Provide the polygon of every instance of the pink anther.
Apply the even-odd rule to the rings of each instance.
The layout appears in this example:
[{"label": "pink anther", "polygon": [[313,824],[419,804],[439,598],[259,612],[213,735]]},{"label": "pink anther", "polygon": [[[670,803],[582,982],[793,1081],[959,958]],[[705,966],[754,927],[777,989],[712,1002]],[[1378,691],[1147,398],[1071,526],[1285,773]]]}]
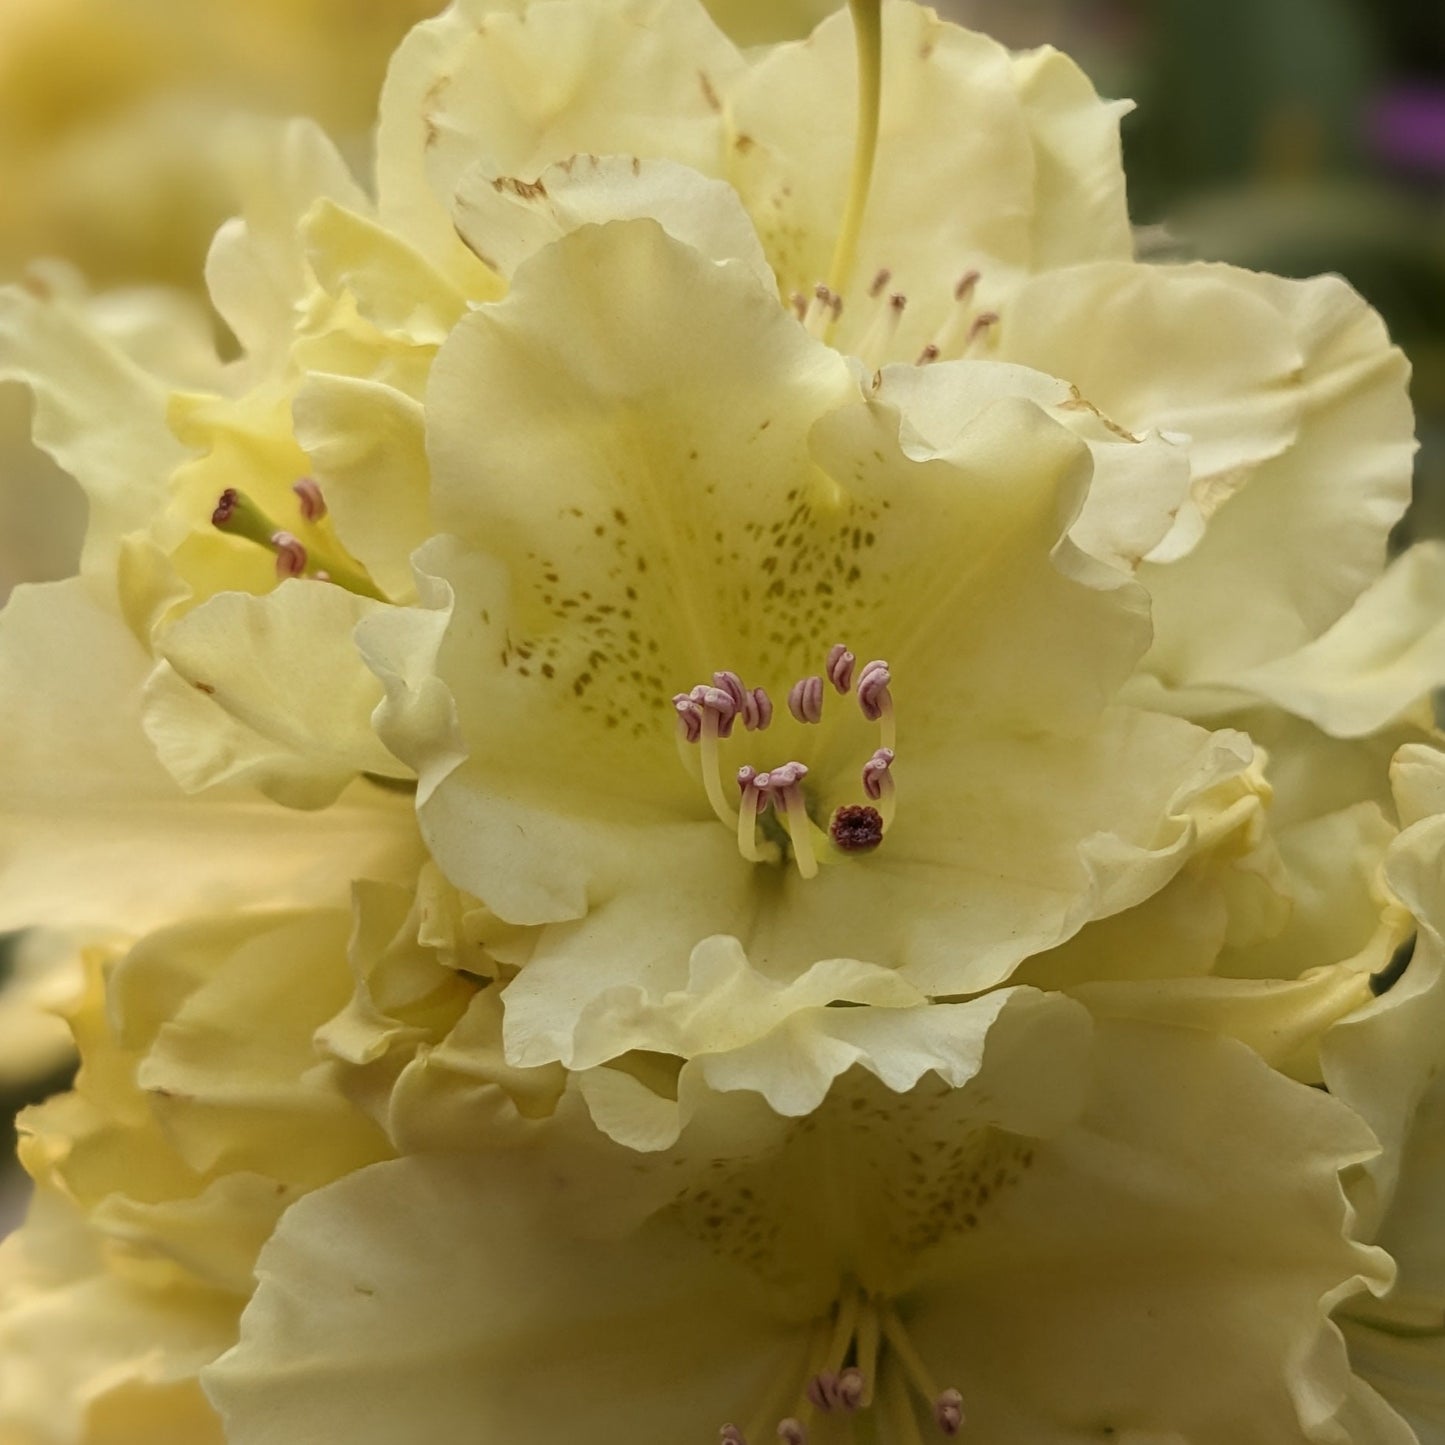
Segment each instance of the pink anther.
[{"label": "pink anther", "polygon": [[891,279],[892,274],[890,269],[885,267],[878,270],[868,288],[868,294],[870,298],[876,298],[882,294]]},{"label": "pink anther", "polygon": [[[692,689],[685,697],[698,708],[699,734],[706,718],[710,715],[716,720],[716,735],[721,738],[729,737],[740,709],[731,691],[723,687],[700,684]],[[674,706],[682,695],[674,697]],[[693,739],[689,729],[689,741]]]},{"label": "pink anther", "polygon": [[768,789],[769,773],[758,774],[751,766],[744,765],[737,771],[737,783],[742,794],[744,811],[749,805],[757,815],[765,812],[771,800]]},{"label": "pink anther", "polygon": [[834,1393],[838,1406],[845,1411],[851,1412],[859,1409],[866,1394],[866,1381],[862,1371],[855,1367],[851,1366],[846,1368],[838,1375]]},{"label": "pink anther", "polygon": [[825,669],[829,680],[840,694],[846,695],[851,687],[856,660],[855,654],[848,650],[844,644],[836,643],[829,649]]},{"label": "pink anther", "polygon": [[959,303],[964,303],[971,297],[981,278],[981,273],[976,270],[970,270],[960,277],[954,288],[954,300]]},{"label": "pink anther", "polygon": [[925,366],[937,361],[940,355],[940,349],[937,344],[930,342],[921,349],[915,363],[919,366]]},{"label": "pink anther", "polygon": [[886,779],[894,759],[894,749],[883,747],[876,750],[862,768],[862,782],[865,793],[872,800],[877,801],[882,797]]},{"label": "pink anther", "polygon": [[858,701],[865,717],[872,721],[878,721],[891,707],[891,695],[889,689],[891,681],[891,673],[888,663],[881,659],[875,659],[865,665],[858,678]]},{"label": "pink anther", "polygon": [[778,1439],[785,1445],[806,1445],[808,1437],[805,1427],[796,1418],[788,1417],[779,1422],[776,1432]]},{"label": "pink anther", "polygon": [[679,724],[681,736],[688,742],[693,743],[697,742],[701,736],[703,714],[701,706],[688,693],[675,694],[672,700]]},{"label": "pink anther", "polygon": [[767,778],[769,791],[777,798],[781,798],[789,791],[797,787],[808,774],[809,770],[802,762],[790,761],[771,770],[768,774],[759,775],[759,779]]},{"label": "pink anther", "polygon": [[769,726],[773,713],[773,705],[769,696],[763,688],[757,687],[745,693],[742,708],[742,717],[745,728],[750,732],[765,729]]},{"label": "pink anther", "polygon": [[328,509],[322,492],[316,481],[310,477],[304,477],[292,484],[292,490],[298,499],[302,516],[308,522],[314,523],[325,517]]},{"label": "pink anther", "polygon": [[789,710],[796,720],[802,723],[817,723],[821,721],[823,702],[823,680],[820,676],[812,675],[799,680],[791,686],[788,697]]},{"label": "pink anther", "polygon": [[998,312],[986,311],[978,314],[972,322],[967,339],[967,344],[972,344],[999,322],[1000,318]]},{"label": "pink anther", "polygon": [[736,672],[726,670],[713,673],[713,685],[728,694],[735,710],[743,710],[747,694],[740,677]]},{"label": "pink anther", "polygon": [[285,531],[278,531],[272,534],[271,543],[276,552],[276,574],[282,578],[300,577],[304,572],[307,564],[308,556],[306,548],[292,533]]},{"label": "pink anther", "polygon": [[746,1445],[746,1441],[740,1429],[732,1423],[722,1425],[719,1431],[719,1445]]},{"label": "pink anther", "polygon": [[805,1391],[807,1399],[818,1409],[825,1412],[831,1412],[835,1407],[837,1399],[838,1376],[832,1372],[824,1370],[809,1380]]},{"label": "pink anther", "polygon": [[933,1403],[933,1412],[935,1421],[942,1433],[950,1437],[958,1434],[964,1422],[961,1393],[956,1389],[949,1388],[942,1391]]}]

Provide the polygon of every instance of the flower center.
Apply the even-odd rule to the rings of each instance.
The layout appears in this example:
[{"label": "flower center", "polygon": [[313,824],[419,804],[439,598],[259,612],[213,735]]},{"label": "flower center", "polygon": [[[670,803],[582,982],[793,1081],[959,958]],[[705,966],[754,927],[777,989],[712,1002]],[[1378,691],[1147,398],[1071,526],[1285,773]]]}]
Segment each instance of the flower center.
[{"label": "flower center", "polygon": [[816,877],[820,864],[878,847],[895,813],[895,787],[891,772],[895,755],[896,731],[888,662],[877,658],[856,672],[856,656],[840,642],[829,650],[823,672],[796,680],[788,691],[787,711],[805,730],[822,725],[827,684],[841,697],[853,695],[864,720],[877,724],[879,744],[863,763],[859,774],[863,792],[873,805],[845,805],[835,808],[826,832],[815,820],[811,809],[820,805],[818,792],[805,784],[811,769],[795,757],[761,771],[747,762],[734,773],[740,801],[734,806],[724,780],[721,742],[730,738],[739,719],[747,733],[767,731],[774,719],[774,706],[765,688],[747,688],[735,671],[714,672],[711,684],[701,684],[672,698],[684,764],[691,769],[695,747],[703,785],[716,818],[735,833],[741,855],[753,863],[777,863],[790,853],[804,879]]},{"label": "flower center", "polygon": [[[811,1332],[806,1363],[800,1377],[795,1359],[790,1359],[768,1391],[747,1430],[726,1423],[719,1431],[720,1445],[758,1445],[772,1437],[791,1445],[806,1445],[812,1434],[824,1434],[829,1441],[854,1441],[854,1427],[868,1411],[876,1411],[868,1437],[888,1445],[923,1445],[925,1431],[951,1437],[958,1434],[964,1423],[962,1396],[953,1386],[940,1389],[917,1350],[892,1303],[854,1287],[839,1300],[829,1314],[817,1321]],[[920,1412],[930,1425],[920,1428]]]}]

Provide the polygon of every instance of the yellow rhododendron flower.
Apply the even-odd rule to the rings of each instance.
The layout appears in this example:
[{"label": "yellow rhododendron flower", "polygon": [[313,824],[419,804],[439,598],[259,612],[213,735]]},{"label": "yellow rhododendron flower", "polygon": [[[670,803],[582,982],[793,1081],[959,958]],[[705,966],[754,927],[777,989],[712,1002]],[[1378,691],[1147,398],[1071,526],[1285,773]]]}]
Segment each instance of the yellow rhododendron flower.
[{"label": "yellow rhododendron flower", "polygon": [[362,1171],[291,1209],[262,1256],[240,1343],[204,1380],[236,1445],[339,1431],[366,1445],[395,1441],[420,1419],[442,1436],[491,1435],[533,1441],[713,1438],[754,1441],[828,1438],[837,1416],[890,1442],[1108,1437],[1272,1445],[1314,1438],[1356,1389],[1326,1313],[1332,1300],[1388,1281],[1387,1257],[1345,1240],[1348,1215],[1336,1171],[1371,1152],[1371,1135],[1334,1100],[1278,1077],[1242,1046],[1192,1030],[1119,1024],[1092,1030],[1080,1005],[1035,995],[996,1010],[975,1004],[926,1006],[895,1020],[895,1041],[914,1045],[913,1077],[882,1083],[851,1076],[806,1121],[786,1121],[738,1093],[707,1094],[676,1148],[643,1158],[605,1147],[561,1115],[523,1146],[489,1156],[424,1154]]},{"label": "yellow rhododendron flower", "polygon": [[[1445,553],[1419,548],[1385,570],[1385,534],[1407,501],[1412,443],[1402,357],[1346,285],[1134,261],[1113,106],[1052,50],[1015,55],[901,0],[828,18],[808,41],[743,52],[694,0],[461,0],[402,43],[383,89],[373,194],[314,123],[242,129],[240,210],[211,246],[206,281],[237,352],[223,361],[184,311],[90,297],[58,273],[0,294],[0,373],[33,389],[36,439],[83,485],[92,506],[79,579],[18,592],[0,622],[0,924],[48,928],[88,944],[79,1086],[31,1117],[24,1155],[42,1190],[0,1269],[0,1427],[68,1445],[144,1430],[265,1445],[315,1436],[558,1439],[819,1439],[839,1415],[895,1445],[934,1431],[1005,1445],[1025,1437],[1366,1445],[1410,1440],[1373,1334],[1403,1308],[1415,1134],[1427,1125],[1435,988],[1430,693],[1445,680],[1438,617]],[[95,1324],[71,1356],[54,1343],[67,1318]]]}]

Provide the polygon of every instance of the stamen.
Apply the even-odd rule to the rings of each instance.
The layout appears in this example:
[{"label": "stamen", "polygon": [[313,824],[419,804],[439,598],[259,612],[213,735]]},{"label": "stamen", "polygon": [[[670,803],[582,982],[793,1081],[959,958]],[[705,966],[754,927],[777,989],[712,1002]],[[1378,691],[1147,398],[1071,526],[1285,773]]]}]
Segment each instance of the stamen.
[{"label": "stamen", "polygon": [[948,1437],[958,1434],[964,1422],[962,1406],[962,1396],[958,1390],[950,1387],[940,1392],[933,1404],[934,1418],[941,1432]]},{"label": "stamen", "polygon": [[680,693],[673,696],[673,703],[679,726],[679,735],[684,742],[695,743],[701,738],[702,722],[702,708],[689,694]]},{"label": "stamen", "polygon": [[799,321],[805,321],[808,309],[808,299],[803,293],[794,291],[790,298],[790,303]]},{"label": "stamen", "polygon": [[929,1402],[935,1422],[944,1435],[955,1435],[963,1424],[962,1395],[951,1387],[942,1391],[938,1388],[891,1305],[883,1305],[881,1321],[883,1332],[889,1346],[918,1395]]},{"label": "stamen", "polygon": [[891,775],[891,767],[895,756],[894,749],[880,746],[863,766],[862,781],[865,793],[872,800],[879,803],[882,827],[886,830],[892,823],[896,805],[896,788]]},{"label": "stamen", "polygon": [[792,685],[788,697],[788,707],[794,718],[801,723],[817,724],[821,721],[823,702],[823,680],[820,676],[814,675],[799,680]]},{"label": "stamen", "polygon": [[850,1366],[842,1371],[837,1377],[833,1393],[837,1408],[850,1413],[858,1410],[862,1405],[866,1391],[866,1383],[862,1372],[856,1367]]},{"label": "stamen", "polygon": [[877,1379],[877,1364],[880,1340],[880,1328],[876,1306],[868,1300],[861,1312],[855,1338],[855,1354],[856,1364],[863,1381],[863,1393],[859,1408],[868,1408],[873,1403],[875,1383]]},{"label": "stamen", "polygon": [[719,1431],[719,1445],[747,1445],[746,1439],[736,1425],[729,1423],[722,1425]]},{"label": "stamen", "polygon": [[757,774],[753,768],[745,765],[738,770],[737,779],[742,795],[737,820],[737,839],[739,850],[746,860],[756,863],[764,862],[764,857],[757,845],[756,819],[767,809],[771,800],[768,785],[770,781],[768,774]]},{"label": "stamen", "polygon": [[891,279],[891,269],[884,267],[878,270],[868,288],[869,297],[875,299],[881,295]]},{"label": "stamen", "polygon": [[998,324],[1000,318],[998,312],[987,311],[979,313],[970,327],[964,347],[964,355],[968,354],[978,342],[985,338],[989,331]]},{"label": "stamen", "polygon": [[[779,1440],[785,1442],[785,1445],[806,1445],[808,1437],[807,1432],[802,1423],[795,1418],[789,1417],[779,1422],[776,1433]],[[745,1441],[740,1444],[745,1445]]]},{"label": "stamen", "polygon": [[888,663],[882,659],[875,659],[866,664],[859,675],[857,694],[861,710],[868,721],[879,721],[883,748],[893,749],[896,745],[895,726],[890,688],[891,672]]},{"label": "stamen", "polygon": [[770,796],[775,810],[784,814],[794,858],[803,877],[810,880],[817,875],[818,864],[812,841],[813,824],[807,812],[800,785],[808,770],[804,763],[790,761],[766,774],[757,775],[752,781],[760,790],[765,787]]},{"label": "stamen", "polygon": [[844,805],[835,811],[829,831],[833,843],[843,852],[866,852],[875,849],[882,841],[885,829],[884,819],[878,809],[862,805]]},{"label": "stamen", "polygon": [[746,731],[756,731],[766,729],[770,724],[773,713],[773,705],[767,692],[763,688],[759,687],[745,693],[742,708],[742,717]]},{"label": "stamen", "polygon": [[900,293],[894,293],[882,304],[874,308],[874,314],[865,333],[856,346],[856,354],[866,364],[881,366],[886,361],[907,304],[907,297]]},{"label": "stamen", "polygon": [[940,349],[937,344],[929,342],[921,351],[916,359],[915,365],[926,366],[938,360],[940,355]]},{"label": "stamen", "polygon": [[970,270],[960,277],[953,290],[954,305],[942,330],[934,339],[941,355],[962,354],[966,349],[968,340],[971,335],[970,327],[973,321],[971,303],[982,274],[978,270]]},{"label": "stamen", "polygon": [[819,283],[815,288],[813,300],[807,307],[803,320],[805,328],[813,335],[821,339],[829,327],[842,314],[842,297],[825,284]]},{"label": "stamen", "polygon": [[891,1371],[883,1383],[884,1400],[891,1426],[892,1438],[900,1445],[923,1445],[915,1411],[905,1381]]},{"label": "stamen", "polygon": [[298,499],[303,518],[308,522],[314,523],[326,516],[328,509],[321,489],[313,478],[305,477],[294,483],[292,489]]},{"label": "stamen", "polygon": [[279,530],[271,535],[269,541],[276,553],[276,574],[282,578],[293,578],[302,576],[306,569],[308,557],[307,549],[291,532]]},{"label": "stamen", "polygon": [[728,737],[739,711],[730,692],[722,687],[699,685],[689,693],[674,695],[673,705],[680,724],[679,743],[697,743],[700,748],[700,765],[705,789],[716,816],[727,826],[734,827],[738,817],[727,803],[723,793],[720,772],[721,761],[717,745],[719,739]]},{"label": "stamen", "polygon": [[850,689],[856,660],[855,655],[841,643],[836,643],[830,648],[827,658],[825,670],[829,680],[841,695],[846,695]]}]

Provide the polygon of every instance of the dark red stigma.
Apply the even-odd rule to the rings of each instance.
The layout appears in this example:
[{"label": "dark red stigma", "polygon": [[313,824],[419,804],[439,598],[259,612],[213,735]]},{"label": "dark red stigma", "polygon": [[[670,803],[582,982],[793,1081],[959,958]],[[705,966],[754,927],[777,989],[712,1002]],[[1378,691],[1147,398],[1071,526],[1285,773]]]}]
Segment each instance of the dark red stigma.
[{"label": "dark red stigma", "polygon": [[238,494],[235,489],[227,488],[221,495],[212,516],[212,524],[218,527],[223,527],[231,518],[236,508],[238,501]]},{"label": "dark red stigma", "polygon": [[883,821],[878,809],[865,805],[851,805],[838,808],[833,816],[829,830],[833,843],[844,852],[860,852],[873,850],[881,843],[883,836]]}]

